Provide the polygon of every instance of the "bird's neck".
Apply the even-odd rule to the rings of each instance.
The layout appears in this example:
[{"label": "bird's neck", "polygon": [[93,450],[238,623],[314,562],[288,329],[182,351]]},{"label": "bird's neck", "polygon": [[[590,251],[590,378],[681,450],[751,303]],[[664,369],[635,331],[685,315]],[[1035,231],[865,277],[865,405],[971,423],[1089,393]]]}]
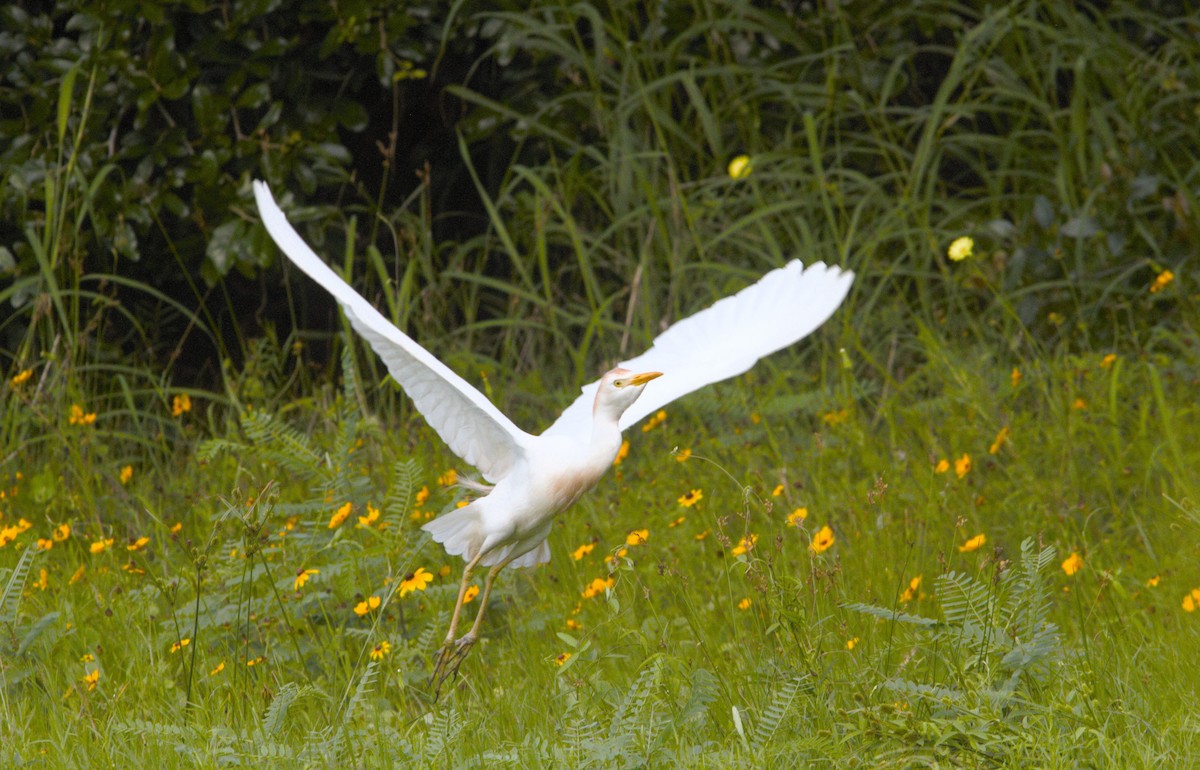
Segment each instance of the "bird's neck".
[{"label": "bird's neck", "polygon": [[615,416],[598,409],[593,413],[593,423],[590,444],[594,456],[605,456],[609,464],[615,458],[621,443],[621,431],[619,423],[619,415]]}]

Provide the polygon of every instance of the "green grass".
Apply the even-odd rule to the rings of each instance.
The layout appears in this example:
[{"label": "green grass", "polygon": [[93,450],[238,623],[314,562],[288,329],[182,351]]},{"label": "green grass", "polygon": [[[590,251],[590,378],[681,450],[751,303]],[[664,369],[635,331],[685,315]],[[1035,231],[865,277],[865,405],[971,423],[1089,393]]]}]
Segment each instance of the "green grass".
[{"label": "green grass", "polygon": [[[530,430],[542,430],[582,383],[677,320],[791,257],[845,264],[859,275],[848,301],[816,335],[738,378],[685,398],[652,431],[630,430],[630,455],[554,526],[551,564],[500,578],[480,643],[436,703],[426,682],[454,600],[459,567],[419,532],[422,517],[453,508],[466,492],[437,481],[456,462],[362,345],[311,332],[237,329],[239,350],[228,351],[197,285],[194,310],[110,269],[85,270],[90,221],[110,169],[72,166],[93,92],[105,73],[80,69],[63,88],[43,192],[56,205],[27,226],[15,281],[2,287],[5,376],[0,382],[0,761],[5,766],[763,766],[1194,767],[1200,612],[1185,609],[1200,581],[1195,382],[1200,365],[1194,274],[1200,134],[1190,80],[1200,49],[1176,17],[1117,2],[1102,16],[1017,3],[982,14],[947,2],[863,17],[834,9],[801,23],[699,1],[667,5],[657,27],[625,7],[547,5],[530,14],[478,14],[506,100],[453,88],[472,110],[460,125],[463,163],[482,200],[487,229],[464,242],[433,243],[428,190],[390,212],[349,181],[345,208],[319,205],[275,179],[289,214],[372,301]],[[222,350],[210,390],[172,382],[178,344],[155,333],[163,313]],[[291,318],[304,318],[298,275],[264,275],[264,286],[285,288]],[[974,256],[951,263],[945,248],[961,234],[975,238]],[[420,567],[436,575],[427,589],[399,594],[402,580]],[[491,141],[512,150],[508,163],[472,164]],[[724,168],[740,152],[752,156],[752,174],[732,180]],[[816,554],[812,538],[828,525],[835,543]],[[596,579],[612,588],[585,598]]]}]

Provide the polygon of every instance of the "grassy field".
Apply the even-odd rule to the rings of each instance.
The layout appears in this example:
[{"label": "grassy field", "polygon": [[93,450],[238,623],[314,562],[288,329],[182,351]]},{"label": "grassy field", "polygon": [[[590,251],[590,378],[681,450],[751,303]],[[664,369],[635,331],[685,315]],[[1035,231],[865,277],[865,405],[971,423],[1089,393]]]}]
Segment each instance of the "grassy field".
[{"label": "grassy field", "polygon": [[[723,16],[696,2],[697,24],[633,48],[611,45],[633,20],[594,9],[595,38],[580,39],[566,9],[492,18],[533,68],[552,60],[563,93],[510,108],[463,89],[458,95],[520,140],[498,190],[478,180],[488,232],[461,244],[426,243],[413,212],[309,210],[305,225],[370,298],[531,432],[541,430],[607,362],[644,344],[663,321],[686,316],[790,257],[846,264],[859,275],[848,301],[815,336],[627,431],[628,455],[553,528],[550,564],[501,576],[480,643],[436,699],[427,685],[462,567],[420,532],[419,524],[466,499],[453,474],[466,474],[361,344],[306,332],[247,334],[241,358],[212,389],[178,387],[157,369],[114,356],[105,332],[134,312],[94,290],[96,277],[66,255],[72,231],[48,216],[37,231],[40,298],[16,312],[28,334],[4,354],[0,427],[0,765],[7,767],[466,767],[1195,767],[1200,649],[1200,462],[1196,288],[1199,46],[1186,25],[1117,3],[1105,19],[1017,4],[983,15],[886,16],[862,29],[829,21],[765,39],[769,18]],[[358,230],[366,213],[400,232],[397,269]],[[68,175],[58,177],[67,214],[89,202]],[[301,297],[302,276],[267,276]],[[26,275],[0,292],[13,305],[25,285]],[[973,238],[969,256],[949,258],[958,238]],[[749,173],[731,173],[728,161],[745,152]],[[757,62],[747,39],[777,52]]]}]

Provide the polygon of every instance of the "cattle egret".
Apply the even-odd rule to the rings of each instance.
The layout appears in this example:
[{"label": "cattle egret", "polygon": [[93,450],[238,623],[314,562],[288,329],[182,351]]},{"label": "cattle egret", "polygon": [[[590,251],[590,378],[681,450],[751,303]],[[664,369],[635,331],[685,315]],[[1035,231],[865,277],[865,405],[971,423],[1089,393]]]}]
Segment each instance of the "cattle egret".
[{"label": "cattle egret", "polygon": [[[796,260],[766,274],[756,283],[665,330],[646,353],[624,362],[584,388],[581,394],[541,436],[522,431],[478,391],[385,318],[315,255],[286,219],[265,183],[255,180],[254,193],[264,226],[287,257],[335,297],[355,330],[370,344],[422,415],[456,455],[477,469],[491,486],[483,487],[487,494],[422,526],[451,555],[461,556],[466,563],[450,625],[433,674],[438,687],[458,666],[478,635],[496,575],[506,566],[533,567],[551,559],[547,538],[554,518],[596,484],[617,457],[623,430],[689,392],[747,371],[758,359],[799,340],[819,327],[845,299],[854,274],[819,262],[806,268]],[[471,575],[477,567],[489,567],[474,623],[464,637],[454,639]]]}]

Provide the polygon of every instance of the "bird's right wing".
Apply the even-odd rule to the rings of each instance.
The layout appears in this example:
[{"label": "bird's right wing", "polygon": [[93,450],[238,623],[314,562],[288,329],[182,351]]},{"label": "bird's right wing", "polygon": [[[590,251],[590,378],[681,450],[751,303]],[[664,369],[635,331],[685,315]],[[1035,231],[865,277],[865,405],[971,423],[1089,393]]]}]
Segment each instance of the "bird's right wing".
[{"label": "bird's right wing", "polygon": [[[726,379],[749,370],[759,359],[805,337],[826,321],[844,300],[855,274],[818,262],[806,268],[797,260],[764,275],[759,281],[733,295],[721,299],[708,308],[678,322],[657,337],[649,351],[618,365],[633,372],[660,371],[664,374],[650,383],[619,421],[622,431],[678,398],[711,383]],[[587,435],[591,425],[593,403],[599,382],[584,386],[582,394],[543,435]]]},{"label": "bird's right wing", "polygon": [[267,185],[257,179],[252,186],[263,223],[272,238],[290,260],[335,297],[354,328],[370,345],[385,363],[391,375],[402,387],[429,424],[459,457],[478,469],[488,481],[495,483],[508,474],[515,462],[522,457],[531,436],[518,428],[476,389],[391,323],[319,258],[292,227],[276,203]]}]

